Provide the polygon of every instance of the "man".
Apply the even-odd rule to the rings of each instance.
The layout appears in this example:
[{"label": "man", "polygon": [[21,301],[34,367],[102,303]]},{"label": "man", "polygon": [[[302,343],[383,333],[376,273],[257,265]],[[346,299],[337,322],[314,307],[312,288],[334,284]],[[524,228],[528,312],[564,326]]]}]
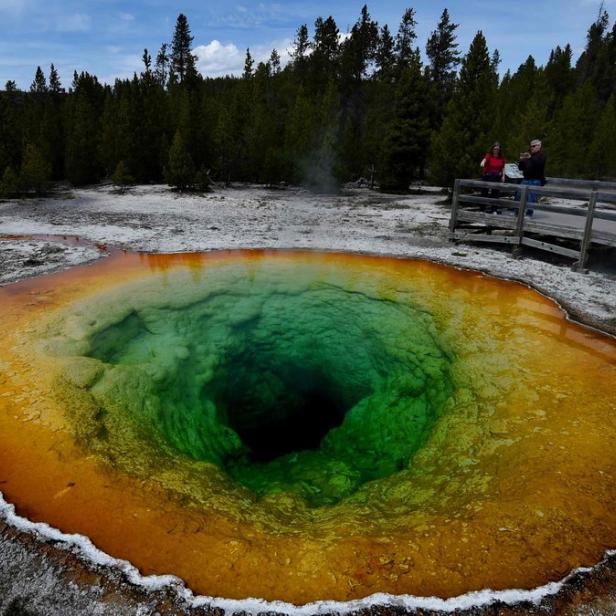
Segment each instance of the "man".
[{"label": "man", "polygon": [[[545,185],[545,168],[547,157],[542,151],[542,143],[539,139],[535,139],[530,142],[530,152],[525,152],[520,155],[518,166],[523,173],[525,179],[520,183],[524,185],[541,186]],[[527,203],[537,203],[537,194],[529,191]],[[526,214],[531,217],[534,211],[533,209],[527,209]]]}]

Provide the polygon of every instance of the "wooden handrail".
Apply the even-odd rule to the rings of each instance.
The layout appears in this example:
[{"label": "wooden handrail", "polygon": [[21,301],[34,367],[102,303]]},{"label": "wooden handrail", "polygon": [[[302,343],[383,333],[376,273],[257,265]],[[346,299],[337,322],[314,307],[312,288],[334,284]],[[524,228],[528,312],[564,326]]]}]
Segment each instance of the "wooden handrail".
[{"label": "wooden handrail", "polygon": [[[616,222],[616,212],[606,204],[616,204],[616,182],[602,182],[587,180],[570,180],[551,177],[545,186],[535,186],[510,182],[488,182],[478,179],[459,179],[455,181],[450,224],[450,238],[455,241],[501,242],[515,246],[527,245],[557,253],[577,259],[575,265],[578,270],[584,270],[589,248],[593,242],[616,247],[616,232],[609,228],[598,228],[593,234],[593,224],[596,218]],[[579,202],[577,206],[571,207],[549,203],[537,204],[538,210],[586,218],[582,229],[576,230],[568,218],[536,221],[525,217],[528,201],[531,194],[548,197],[556,197]],[[568,249],[559,242],[540,241],[540,235],[580,241],[580,250]],[[495,190],[506,196],[502,199],[474,194],[465,189]],[[495,216],[487,207],[499,210],[512,210],[516,216],[514,222],[511,217]],[[481,207],[481,211],[460,209],[465,203]],[[457,231],[458,227],[463,227],[465,231]],[[498,228],[502,231],[493,234]]]}]

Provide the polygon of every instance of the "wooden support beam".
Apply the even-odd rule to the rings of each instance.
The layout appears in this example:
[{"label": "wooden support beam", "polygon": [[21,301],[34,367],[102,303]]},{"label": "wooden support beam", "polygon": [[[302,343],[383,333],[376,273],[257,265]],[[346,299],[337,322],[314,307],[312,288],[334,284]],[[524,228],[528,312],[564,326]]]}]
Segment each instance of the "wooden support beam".
[{"label": "wooden support beam", "polygon": [[461,180],[456,179],[454,184],[454,188],[452,200],[452,211],[449,225],[450,239],[455,230],[457,221],[458,211],[459,206],[460,186]]},{"label": "wooden support beam", "polygon": [[586,263],[588,249],[590,245],[592,236],[592,230],[594,219],[594,212],[597,201],[597,192],[593,190],[589,201],[585,227],[580,249],[580,254],[579,261],[574,264],[575,269],[578,271],[583,271]]},{"label": "wooden support beam", "polygon": [[479,195],[460,195],[458,199],[460,203],[466,203],[481,206],[490,206],[499,208],[508,207],[512,207],[515,202],[509,199],[504,198],[502,199],[499,198],[483,197]]},{"label": "wooden support beam", "polygon": [[522,239],[524,236],[524,217],[526,213],[526,205],[528,202],[528,187],[525,183],[523,186],[520,186],[520,208],[518,211],[518,216],[515,222],[515,234],[518,239],[518,247],[513,249],[513,256],[517,256],[520,251],[520,246],[522,243]]},{"label": "wooden support beam", "polygon": [[476,242],[496,243],[517,245],[519,242],[519,237],[494,234],[489,235],[483,234],[466,233],[458,231],[454,233],[453,239],[457,241]]},{"label": "wooden support beam", "polygon": [[551,252],[573,258],[577,258],[580,256],[580,252],[557,245],[537,240],[527,237],[523,237],[521,240],[521,244],[527,246]]}]

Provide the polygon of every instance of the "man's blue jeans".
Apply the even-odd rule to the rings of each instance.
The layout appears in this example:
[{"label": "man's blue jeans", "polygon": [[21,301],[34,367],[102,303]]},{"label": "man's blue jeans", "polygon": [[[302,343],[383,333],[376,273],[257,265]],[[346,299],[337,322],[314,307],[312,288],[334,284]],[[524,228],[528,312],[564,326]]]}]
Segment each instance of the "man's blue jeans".
[{"label": "man's blue jeans", "polygon": [[[526,179],[521,181],[521,185],[536,186],[542,186],[542,181],[538,179]],[[536,193],[529,191],[527,197],[527,203],[537,203],[537,197]],[[517,191],[515,199],[519,201],[520,199],[521,193]]]}]

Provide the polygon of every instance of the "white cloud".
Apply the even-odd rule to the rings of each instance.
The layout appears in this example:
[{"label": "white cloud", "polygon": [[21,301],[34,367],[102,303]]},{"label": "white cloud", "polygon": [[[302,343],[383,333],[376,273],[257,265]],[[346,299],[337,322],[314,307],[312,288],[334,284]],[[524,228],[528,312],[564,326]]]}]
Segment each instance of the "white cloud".
[{"label": "white cloud", "polygon": [[135,20],[135,16],[132,14],[124,12],[119,12],[119,16],[121,20],[127,22],[131,22]]},{"label": "white cloud", "polygon": [[90,30],[91,26],[91,18],[89,15],[82,13],[77,13],[70,15],[64,15],[58,18],[56,22],[56,30],[63,32],[86,32]]},{"label": "white cloud", "polygon": [[215,76],[227,74],[235,74],[242,71],[244,59],[244,55],[235,44],[231,43],[224,45],[219,40],[212,40],[208,45],[200,45],[193,50],[198,59],[198,68],[203,75],[210,76]]},{"label": "white cloud", "polygon": [[[223,44],[217,40],[212,40],[209,44],[197,46],[193,51],[198,58],[197,65],[200,72],[205,76],[213,77],[231,74],[238,75],[243,72],[246,52],[244,47],[240,48],[234,43]],[[281,58],[281,63],[283,67],[290,59],[289,49],[293,40],[289,38],[270,43],[257,45],[251,48],[251,54],[256,64],[269,61],[273,48],[277,50]]]}]

